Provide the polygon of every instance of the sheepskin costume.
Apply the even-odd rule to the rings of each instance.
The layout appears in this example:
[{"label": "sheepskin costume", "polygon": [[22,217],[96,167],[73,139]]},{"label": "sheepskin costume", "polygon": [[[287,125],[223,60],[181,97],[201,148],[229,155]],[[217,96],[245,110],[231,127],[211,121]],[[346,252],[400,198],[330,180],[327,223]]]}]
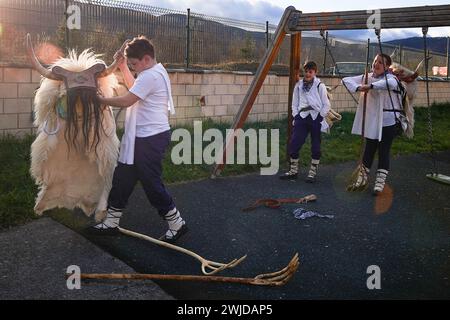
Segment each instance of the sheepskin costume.
[{"label": "sheepskin costume", "polygon": [[[84,136],[82,128],[69,140],[66,131],[69,122],[61,116],[61,101],[66,101],[67,94],[64,82],[43,78],[34,100],[35,124],[38,128],[38,135],[31,147],[31,167],[30,172],[39,188],[34,209],[39,216],[46,210],[58,207],[72,209],[76,207],[81,208],[88,217],[95,213],[97,221],[104,216],[107,205],[107,199],[112,183],[113,172],[117,162],[119,146],[119,141],[116,134],[116,127],[112,109],[107,106],[100,107],[99,123],[95,126],[92,117],[92,99],[88,115],[88,136]],[[100,58],[88,49],[78,55],[72,50],[67,58],[60,58],[51,68],[58,66],[70,71],[79,72],[85,70],[98,63],[105,64]],[[118,84],[116,76],[112,74],[98,79],[98,88],[104,97],[112,97]],[[82,127],[83,121],[80,115],[83,111],[82,98],[77,98],[74,103],[75,109],[76,124]],[[77,148],[86,144],[86,139],[97,142],[87,147]],[[96,93],[90,92],[91,97]]]}]

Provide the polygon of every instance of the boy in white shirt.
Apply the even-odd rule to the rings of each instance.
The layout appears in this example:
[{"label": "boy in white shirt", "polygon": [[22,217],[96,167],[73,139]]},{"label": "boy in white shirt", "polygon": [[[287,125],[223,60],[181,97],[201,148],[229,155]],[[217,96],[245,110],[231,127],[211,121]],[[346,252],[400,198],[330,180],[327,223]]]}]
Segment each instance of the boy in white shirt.
[{"label": "boy in white shirt", "polygon": [[330,103],[327,94],[326,86],[316,77],[317,69],[316,62],[310,61],[303,66],[304,72],[304,78],[296,83],[293,94],[292,105],[292,115],[294,118],[293,130],[289,144],[290,166],[290,170],[284,174],[280,176],[280,179],[287,180],[293,180],[297,178],[298,174],[299,153],[309,133],[311,136],[311,166],[307,176],[306,181],[311,183],[315,181],[321,154],[321,131],[326,129],[328,125],[324,119],[330,109]]},{"label": "boy in white shirt", "polygon": [[[126,86],[129,88],[129,92],[122,96],[110,98],[97,97],[101,104],[117,107],[127,108],[125,124],[125,132],[122,138],[118,163],[114,173],[112,187],[109,195],[107,215],[102,222],[90,228],[90,233],[114,235],[118,233],[119,220],[137,181],[140,181],[151,204],[157,209],[159,214],[168,222],[169,230],[159,239],[168,242],[173,242],[187,231],[187,226],[176,207],[172,198],[162,182],[162,163],[165,151],[170,142],[169,110],[174,114],[170,80],[164,67],[156,61],[154,47],[149,40],[142,36],[133,39],[125,49],[126,57],[120,52],[116,53],[115,58],[119,60],[119,67],[122,72]],[[127,61],[138,75],[134,78],[128,67]]]}]

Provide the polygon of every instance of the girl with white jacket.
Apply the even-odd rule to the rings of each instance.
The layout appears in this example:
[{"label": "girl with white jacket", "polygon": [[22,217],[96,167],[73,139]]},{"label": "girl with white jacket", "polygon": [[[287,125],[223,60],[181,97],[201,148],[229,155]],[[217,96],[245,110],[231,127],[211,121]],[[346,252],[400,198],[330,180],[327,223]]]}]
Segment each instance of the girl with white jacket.
[{"label": "girl with white jacket", "polygon": [[375,58],[372,65],[372,73],[368,74],[367,84],[365,84],[364,75],[343,78],[342,82],[352,93],[361,92],[367,94],[366,110],[364,128],[364,133],[362,132],[363,106],[363,94],[361,96],[354,121],[352,131],[353,134],[364,135],[365,139],[365,146],[361,170],[358,175],[357,180],[349,189],[354,190],[364,188],[368,183],[368,177],[374,158],[376,152],[378,149],[378,165],[373,193],[375,196],[383,191],[388,173],[390,168],[390,151],[394,138],[402,132],[402,124],[404,117],[401,95],[400,84],[396,77],[389,72],[389,67],[392,63],[391,58],[387,55],[378,54]]}]

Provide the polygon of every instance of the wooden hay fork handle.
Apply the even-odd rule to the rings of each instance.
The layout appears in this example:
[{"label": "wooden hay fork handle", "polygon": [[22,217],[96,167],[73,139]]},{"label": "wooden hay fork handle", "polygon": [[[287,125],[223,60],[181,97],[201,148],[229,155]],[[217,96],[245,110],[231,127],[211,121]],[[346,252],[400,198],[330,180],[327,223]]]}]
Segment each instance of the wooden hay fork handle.
[{"label": "wooden hay fork handle", "polygon": [[[195,258],[201,262],[201,269],[204,275],[212,275],[221,271],[227,268],[233,268],[244,260],[248,256],[245,255],[238,259],[235,259],[228,263],[221,263],[208,260],[193,252],[184,248],[153,238],[149,236],[118,227],[120,232],[126,235],[138,238],[147,241],[151,242],[158,245],[184,253],[190,256]],[[209,269],[213,271],[207,272],[206,270]]]},{"label": "wooden hay fork handle", "polygon": [[[296,253],[287,266],[280,270],[272,273],[261,274],[251,278],[218,276],[186,275],[176,275],[154,274],[80,274],[80,279],[84,280],[122,279],[133,280],[166,280],[187,281],[210,282],[235,283],[251,285],[270,286],[281,286],[287,283],[298,269],[299,263],[298,253]],[[72,275],[70,274],[66,274],[66,278]]]}]

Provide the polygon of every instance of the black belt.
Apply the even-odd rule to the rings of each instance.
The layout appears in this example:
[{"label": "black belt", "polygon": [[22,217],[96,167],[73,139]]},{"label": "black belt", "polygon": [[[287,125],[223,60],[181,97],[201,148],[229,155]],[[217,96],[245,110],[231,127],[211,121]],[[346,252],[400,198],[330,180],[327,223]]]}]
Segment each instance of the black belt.
[{"label": "black belt", "polygon": [[392,112],[399,113],[405,115],[405,111],[404,110],[396,109],[383,109],[383,112]]},{"label": "black belt", "polygon": [[308,107],[305,107],[301,109],[300,110],[299,112],[301,113],[302,112],[314,110],[314,108],[310,106],[306,106]]}]

